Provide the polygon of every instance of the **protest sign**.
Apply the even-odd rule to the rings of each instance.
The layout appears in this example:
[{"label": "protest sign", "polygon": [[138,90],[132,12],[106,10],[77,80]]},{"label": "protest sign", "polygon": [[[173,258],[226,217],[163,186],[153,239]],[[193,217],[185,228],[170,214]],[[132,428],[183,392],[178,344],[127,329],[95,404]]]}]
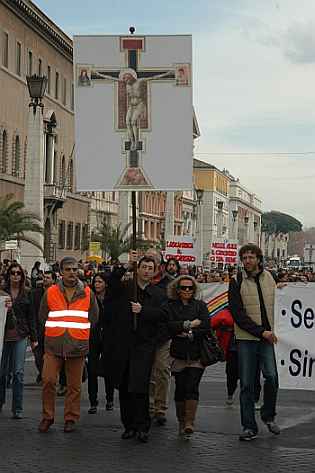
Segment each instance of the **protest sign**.
[{"label": "protest sign", "polygon": [[292,389],[315,390],[315,284],[309,284],[307,285],[289,285],[276,291],[275,312],[275,332],[278,338],[278,342],[275,347],[279,374],[280,387],[286,389]]},{"label": "protest sign", "polygon": [[75,118],[77,185],[79,191],[146,190],[151,189],[169,191],[192,189],[193,119],[192,92],[192,37],[188,35],[143,36],[138,35],[130,36],[74,36],[75,100]]},{"label": "protest sign", "polygon": [[183,237],[175,236],[172,239],[166,242],[166,248],[164,256],[166,260],[171,259],[169,258],[174,258],[181,263],[188,264],[194,264],[196,261],[196,251],[193,238],[184,236]]},{"label": "protest sign", "polygon": [[226,241],[224,242],[213,242],[211,245],[211,250],[210,254],[209,259],[212,263],[221,263],[224,265],[236,265],[238,262],[238,247],[237,243]]}]

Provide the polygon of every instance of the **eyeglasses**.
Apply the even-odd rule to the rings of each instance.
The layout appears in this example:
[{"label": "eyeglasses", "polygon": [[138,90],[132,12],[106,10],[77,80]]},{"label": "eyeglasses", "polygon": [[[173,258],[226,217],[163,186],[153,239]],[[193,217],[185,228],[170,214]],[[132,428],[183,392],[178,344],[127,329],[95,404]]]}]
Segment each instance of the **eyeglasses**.
[{"label": "eyeglasses", "polygon": [[74,272],[77,272],[78,270],[78,268],[76,267],[72,267],[70,268],[64,268],[64,271],[67,272],[72,272],[70,271]]},{"label": "eyeglasses", "polygon": [[179,290],[184,291],[193,291],[193,286],[180,285],[179,288]]},{"label": "eyeglasses", "polygon": [[13,275],[21,275],[22,274],[21,271],[11,271],[10,274]]}]

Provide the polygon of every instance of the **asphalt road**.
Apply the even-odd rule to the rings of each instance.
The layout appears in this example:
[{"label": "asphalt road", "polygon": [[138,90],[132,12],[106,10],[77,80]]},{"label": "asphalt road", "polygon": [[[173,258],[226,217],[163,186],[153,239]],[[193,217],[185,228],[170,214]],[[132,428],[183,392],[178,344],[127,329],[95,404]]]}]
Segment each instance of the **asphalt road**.
[{"label": "asphalt road", "polygon": [[143,473],[193,472],[268,473],[315,473],[315,392],[280,391],[278,407],[278,422],[282,430],[281,435],[276,437],[269,433],[263,424],[259,423],[260,429],[259,437],[253,442],[239,442],[238,435],[240,430],[238,399],[233,407],[226,407],[225,402],[224,364],[220,364],[207,370],[202,383],[200,401],[195,435],[189,443],[178,438],[173,400],[170,406],[167,425],[163,427],[152,426],[149,444],[140,444],[134,439],[126,441],[120,439],[121,429],[117,396],[115,400],[115,411],[105,412],[104,392],[103,385],[100,390],[100,407],[97,415],[87,415],[89,405],[85,385],[83,391],[81,422],[76,432],[64,435],[63,426],[62,398],[57,399],[58,411],[56,422],[47,435],[39,434],[37,430],[41,408],[41,389],[33,384],[36,374],[30,355],[26,367],[25,407],[24,418],[20,420],[11,420],[10,407],[10,392],[8,401],[0,415],[0,473],[48,473],[52,472],[81,473],[103,472],[108,473],[132,472]]}]

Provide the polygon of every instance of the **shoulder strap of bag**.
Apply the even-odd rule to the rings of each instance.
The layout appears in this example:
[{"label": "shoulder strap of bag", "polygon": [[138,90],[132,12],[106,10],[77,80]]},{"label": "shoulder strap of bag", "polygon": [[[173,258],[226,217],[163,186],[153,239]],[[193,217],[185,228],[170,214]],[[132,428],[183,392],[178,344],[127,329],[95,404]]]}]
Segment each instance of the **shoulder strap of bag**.
[{"label": "shoulder strap of bag", "polygon": [[243,279],[243,275],[241,270],[240,269],[237,273],[236,281],[237,281],[238,290],[240,291]]}]

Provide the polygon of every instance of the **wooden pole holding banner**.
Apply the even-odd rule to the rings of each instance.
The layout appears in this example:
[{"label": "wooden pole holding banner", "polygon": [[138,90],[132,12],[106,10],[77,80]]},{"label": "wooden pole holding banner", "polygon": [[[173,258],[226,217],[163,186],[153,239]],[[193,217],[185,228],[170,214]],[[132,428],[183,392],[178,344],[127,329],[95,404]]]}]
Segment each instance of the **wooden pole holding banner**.
[{"label": "wooden pole holding banner", "polygon": [[[137,232],[136,217],[137,219],[136,212],[136,191],[132,191],[132,196],[131,194],[132,200],[132,248],[135,252],[137,249]],[[138,297],[137,296],[137,263],[135,260],[133,263],[133,296],[134,302],[137,302]],[[135,331],[137,328],[137,314],[133,313],[133,327]]]}]

